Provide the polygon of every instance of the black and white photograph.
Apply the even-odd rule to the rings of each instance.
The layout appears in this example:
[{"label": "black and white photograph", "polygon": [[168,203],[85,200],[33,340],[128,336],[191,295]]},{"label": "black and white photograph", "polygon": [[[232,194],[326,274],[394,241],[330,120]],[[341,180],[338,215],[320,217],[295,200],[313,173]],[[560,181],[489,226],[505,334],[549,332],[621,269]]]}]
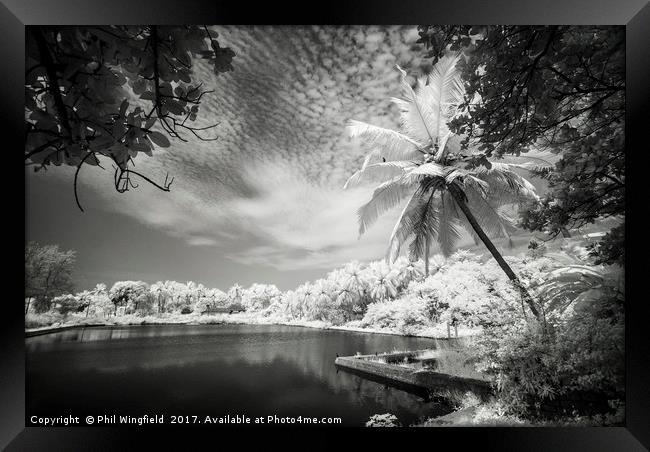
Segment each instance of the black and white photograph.
[{"label": "black and white photograph", "polygon": [[279,428],[402,427],[621,427],[626,425],[626,27],[621,25],[148,25],[30,25],[25,27],[24,95],[25,259],[24,313],[25,349],[25,427],[122,427]]}]

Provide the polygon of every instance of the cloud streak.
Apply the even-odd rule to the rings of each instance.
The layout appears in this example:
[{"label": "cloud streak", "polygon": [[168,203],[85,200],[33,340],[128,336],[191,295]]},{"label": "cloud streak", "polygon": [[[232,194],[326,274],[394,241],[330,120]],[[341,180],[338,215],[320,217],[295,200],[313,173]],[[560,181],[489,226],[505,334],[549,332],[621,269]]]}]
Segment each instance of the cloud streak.
[{"label": "cloud streak", "polygon": [[257,171],[249,171],[250,182],[261,194],[253,199],[240,199],[230,207],[240,216],[239,224],[249,228],[249,232],[263,238],[266,245],[230,255],[233,259],[246,263],[263,264],[271,262],[279,269],[290,270],[301,268],[330,268],[354,259],[365,260],[381,257],[397,213],[385,215],[365,236],[359,237],[356,210],[371,197],[371,189],[364,188],[344,191],[341,187],[321,187],[298,175],[290,166],[274,165],[263,170],[272,169],[273,179],[260,179]]}]

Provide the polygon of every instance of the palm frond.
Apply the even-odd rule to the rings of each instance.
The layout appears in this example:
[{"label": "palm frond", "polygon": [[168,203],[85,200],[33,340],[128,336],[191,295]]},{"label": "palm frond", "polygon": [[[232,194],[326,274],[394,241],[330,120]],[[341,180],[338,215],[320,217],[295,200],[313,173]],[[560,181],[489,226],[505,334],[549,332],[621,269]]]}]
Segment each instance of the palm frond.
[{"label": "palm frond", "polygon": [[415,158],[421,153],[420,149],[422,144],[397,131],[368,124],[364,122],[354,120],[350,120],[347,125],[348,134],[352,137],[357,137],[365,139],[367,144],[371,146],[380,146],[379,155],[387,160],[407,160]]},{"label": "palm frond", "polygon": [[493,162],[492,167],[488,169],[484,166],[479,166],[470,171],[477,178],[486,182],[490,187],[488,193],[489,197],[499,204],[520,202],[528,200],[539,200],[535,187],[526,179],[514,171],[512,166],[508,164]]},{"label": "palm frond", "polygon": [[411,252],[411,256],[416,259],[424,254],[424,238],[428,235],[432,237],[437,233],[437,210],[435,206],[435,200],[436,188],[431,188],[430,192],[419,189],[415,192],[409,202],[405,207],[400,216],[394,228],[390,238],[387,254],[388,259],[394,261],[399,254],[402,244],[406,242],[409,237],[413,236],[415,241],[419,240],[420,245],[416,253]]},{"label": "palm frond", "polygon": [[406,78],[406,72],[398,66],[396,66],[401,76],[401,83],[403,99],[391,98],[391,101],[397,105],[400,111],[401,122],[403,130],[410,136],[416,140],[423,143],[432,143],[435,138],[432,129],[433,110],[431,105],[429,105],[419,96],[415,92]]},{"label": "palm frond", "polygon": [[452,167],[446,166],[433,162],[429,162],[418,166],[410,171],[408,172],[413,175],[421,175],[432,176],[445,177],[456,168]]},{"label": "palm frond", "polygon": [[413,225],[412,222],[406,219],[419,204],[419,197],[421,194],[419,190],[416,190],[402,210],[391,233],[389,240],[389,244],[386,255],[386,259],[390,262],[394,262],[398,256],[401,246],[411,233],[413,229]]},{"label": "palm frond", "polygon": [[516,169],[521,169],[530,171],[544,169],[549,167],[548,165],[544,164],[534,161],[523,161],[520,163],[508,163],[501,161],[491,161],[492,169],[496,170],[512,172]]},{"label": "palm frond", "polygon": [[363,181],[368,182],[384,182],[388,179],[391,179],[398,176],[404,175],[406,169],[417,166],[413,161],[391,161],[389,162],[382,162],[366,165],[352,175],[347,181],[344,186],[344,189],[346,189],[359,184]]},{"label": "palm frond", "polygon": [[373,163],[378,163],[379,159],[380,151],[379,149],[374,149],[374,150],[368,153],[364,159],[361,169],[362,170],[366,168],[371,162],[373,159],[377,159],[377,161]]},{"label": "palm frond", "polygon": [[420,258],[426,258],[426,250],[427,238],[431,241],[435,240],[439,233],[441,220],[441,212],[435,202],[434,196],[436,192],[433,190],[426,202],[420,202],[420,210],[414,217],[415,220],[412,231],[413,239],[410,244],[409,248],[409,252],[411,259],[416,260]]},{"label": "palm frond", "polygon": [[453,170],[449,171],[447,175],[445,176],[445,180],[447,184],[450,184],[455,180],[460,177],[462,177],[466,176],[470,174],[469,172],[460,168],[453,168]]},{"label": "palm frond", "polygon": [[439,141],[439,147],[437,159],[444,155],[444,145],[440,142],[443,136],[448,138],[449,130],[447,124],[453,117],[457,111],[458,105],[462,103],[464,98],[465,90],[462,84],[460,73],[455,67],[460,58],[461,53],[445,55],[436,63],[428,77],[428,83],[421,90],[420,94],[428,104],[432,105],[432,111],[433,131],[434,135]]},{"label": "palm frond", "polygon": [[365,233],[370,226],[375,223],[379,216],[383,213],[395,207],[414,190],[411,184],[405,183],[403,179],[398,178],[379,185],[375,190],[370,201],[365,204],[358,209],[359,225],[359,235]]},{"label": "palm frond", "polygon": [[[492,198],[483,196],[482,193],[473,186],[468,186],[466,183],[464,192],[467,197],[467,205],[474,214],[478,223],[488,236],[496,238],[501,237],[510,237],[516,230],[513,220],[498,206],[492,205]],[[461,211],[459,218],[465,229],[476,237],[476,233],[464,214]]]},{"label": "palm frond", "polygon": [[606,282],[603,274],[591,267],[580,265],[572,265],[565,267],[559,268],[550,272],[543,282],[536,287],[537,296],[544,300],[547,304],[549,310],[557,310],[562,311],[567,308],[570,304],[580,299],[579,296],[590,290],[607,288]]},{"label": "palm frond", "polygon": [[458,226],[458,220],[459,212],[457,208],[456,203],[452,196],[449,192],[442,192],[441,200],[441,204],[439,212],[439,222],[437,234],[437,241],[442,253],[446,257],[450,256],[454,251],[456,243],[462,236]]},{"label": "palm frond", "polygon": [[445,149],[449,140],[453,135],[453,133],[447,129],[445,133],[438,138],[438,152],[436,156],[434,156],[434,158],[439,157],[435,160],[440,160],[439,156],[441,156],[446,152]]},{"label": "palm frond", "polygon": [[546,169],[551,169],[555,167],[555,163],[561,158],[559,156],[549,151],[542,151],[533,149],[519,155],[505,155],[499,158],[497,162],[509,164],[519,168],[535,171]]},{"label": "palm frond", "polygon": [[483,198],[487,198],[489,193],[489,184],[485,181],[478,178],[470,174],[464,180],[465,186],[470,186],[474,188]]}]

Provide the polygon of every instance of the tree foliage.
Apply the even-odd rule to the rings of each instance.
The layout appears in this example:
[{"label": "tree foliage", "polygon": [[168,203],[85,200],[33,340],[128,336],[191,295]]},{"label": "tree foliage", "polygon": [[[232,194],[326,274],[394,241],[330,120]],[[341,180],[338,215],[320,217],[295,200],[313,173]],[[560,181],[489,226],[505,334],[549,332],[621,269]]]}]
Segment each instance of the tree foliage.
[{"label": "tree foliage", "polygon": [[109,296],[109,292],[105,283],[100,283],[90,290],[85,290],[76,294],[75,296],[79,301],[80,305],[85,312],[85,318],[92,314],[95,316],[107,316],[113,313],[114,309],[114,305]]},{"label": "tree foliage", "polygon": [[617,264],[624,267],[625,261],[625,224],[623,223],[611,229],[603,238],[600,242],[589,245],[589,252],[591,256],[595,258],[595,264]]},{"label": "tree foliage", "polygon": [[37,170],[53,165],[77,166],[77,174],[83,164],[98,166],[104,157],[113,165],[115,190],[124,192],[138,185],[130,178],[136,176],[167,192],[173,179],[158,183],[133,169],[134,158],[141,152],[150,156],[156,148],[170,147],[169,136],[182,141],[192,137],[204,140],[217,139],[204,135],[212,126],[194,126],[203,96],[208,93],[193,71],[194,59],[205,59],[213,66],[215,75],[232,70],[231,62],[235,52],[219,46],[216,33],[203,26],[151,26],[31,26],[26,31],[26,70],[25,99],[26,137],[25,160]]},{"label": "tree foliage", "polygon": [[117,281],[111,288],[109,292],[109,299],[114,303],[115,314],[120,306],[124,307],[125,313],[128,311],[136,313],[139,309],[148,308],[152,301],[149,290],[149,286],[146,282],[140,281]]},{"label": "tree foliage", "polygon": [[248,311],[259,311],[268,308],[272,302],[277,300],[282,294],[280,290],[273,284],[260,284],[256,283],[249,288],[243,291],[241,298],[241,305]]},{"label": "tree foliage", "polygon": [[[458,116],[450,124],[450,130],[465,135],[464,145],[474,142],[489,155],[518,154],[534,149],[547,150],[561,155],[554,169],[545,169],[537,173],[547,180],[550,189],[539,204],[526,210],[521,224],[531,230],[540,230],[556,235],[566,228],[579,227],[605,217],[624,215],[625,176],[624,171],[625,54],[624,27],[607,26],[420,26],[420,41],[428,50],[427,56],[437,60],[448,49],[461,51],[468,57],[463,67],[463,75],[467,83],[465,101]],[[619,258],[613,255],[612,262]]]},{"label": "tree foliage", "polygon": [[53,298],[52,302],[54,309],[65,317],[72,312],[78,312],[84,309],[82,298],[79,297],[72,294],[65,294]]},{"label": "tree foliage", "polygon": [[514,413],[534,413],[541,403],[570,393],[591,392],[603,401],[624,402],[625,386],[625,370],[624,309],[620,298],[603,295],[592,297],[577,297],[571,307],[561,312],[549,312],[546,331],[542,332],[516,317],[503,318],[485,327],[477,342],[475,350],[478,358],[478,369],[493,377],[498,389],[498,396],[505,404],[508,411]]},{"label": "tree foliage", "polygon": [[[56,296],[70,292],[73,288],[72,273],[75,261],[75,251],[60,251],[58,245],[40,245],[36,242],[29,242],[25,248],[25,296],[28,300],[35,299],[35,307],[37,311],[46,311],[51,307],[52,299]],[[26,311],[30,308],[28,304]]]}]

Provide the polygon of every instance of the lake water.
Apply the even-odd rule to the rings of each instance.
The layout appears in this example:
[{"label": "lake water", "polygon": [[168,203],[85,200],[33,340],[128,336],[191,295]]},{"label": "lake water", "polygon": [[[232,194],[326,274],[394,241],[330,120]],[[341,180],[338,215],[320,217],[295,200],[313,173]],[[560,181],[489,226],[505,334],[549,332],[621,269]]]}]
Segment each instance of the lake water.
[{"label": "lake water", "polygon": [[106,415],[112,414],[137,416],[162,414],[205,417],[242,416],[340,417],[345,426],[362,426],[372,414],[391,412],[406,426],[422,418],[445,414],[446,408],[416,395],[336,369],[334,362],[336,356],[434,348],[438,343],[431,339],[359,333],[284,326],[222,325],[152,325],[141,326],[80,328],[26,339],[26,380],[27,416]]}]

